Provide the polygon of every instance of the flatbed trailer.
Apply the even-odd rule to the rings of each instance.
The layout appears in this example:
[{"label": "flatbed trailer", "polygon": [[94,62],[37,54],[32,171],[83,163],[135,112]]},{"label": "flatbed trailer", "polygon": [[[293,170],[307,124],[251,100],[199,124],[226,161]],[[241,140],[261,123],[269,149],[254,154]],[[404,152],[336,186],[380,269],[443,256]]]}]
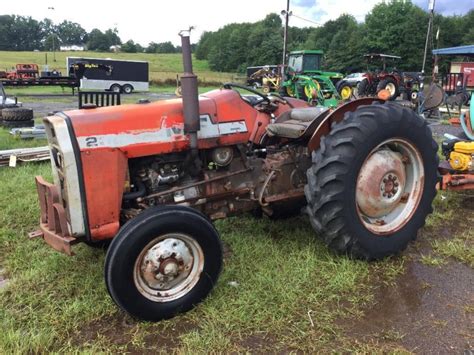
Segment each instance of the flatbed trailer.
[{"label": "flatbed trailer", "polygon": [[5,86],[58,86],[75,88],[79,87],[80,82],[78,79],[71,77],[39,77],[41,78],[21,79],[0,79],[0,82]]}]

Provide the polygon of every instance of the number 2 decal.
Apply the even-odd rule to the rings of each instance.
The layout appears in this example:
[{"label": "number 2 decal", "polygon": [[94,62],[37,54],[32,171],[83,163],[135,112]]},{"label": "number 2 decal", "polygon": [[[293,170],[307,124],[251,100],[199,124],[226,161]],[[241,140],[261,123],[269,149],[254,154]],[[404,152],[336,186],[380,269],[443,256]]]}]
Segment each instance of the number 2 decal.
[{"label": "number 2 decal", "polygon": [[85,140],[87,148],[88,147],[97,147],[98,145],[97,141],[97,137],[87,137]]}]

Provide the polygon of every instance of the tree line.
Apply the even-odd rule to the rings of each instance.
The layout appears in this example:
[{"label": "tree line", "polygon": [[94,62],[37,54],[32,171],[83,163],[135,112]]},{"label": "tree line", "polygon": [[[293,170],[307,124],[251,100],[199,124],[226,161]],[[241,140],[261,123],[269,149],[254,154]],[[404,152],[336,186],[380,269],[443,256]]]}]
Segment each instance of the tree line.
[{"label": "tree line", "polygon": [[110,47],[120,45],[122,51],[132,53],[138,52],[157,53],[173,53],[182,51],[180,47],[176,47],[170,42],[157,43],[152,42],[146,47],[142,47],[140,44],[130,40],[123,43],[116,28],[110,29],[103,31],[96,28],[88,32],[83,28],[80,24],[66,20],[58,24],[54,24],[51,20],[46,18],[40,21],[36,20],[31,17],[27,17],[15,15],[0,15],[0,50],[13,51],[52,50],[54,46],[57,50],[62,45],[85,45],[88,50],[110,52]]},{"label": "tree line", "polygon": [[[375,5],[371,12],[367,14],[363,23],[358,23],[353,16],[345,14],[318,27],[299,28],[290,26],[288,30],[288,50],[319,49],[325,52],[324,69],[343,72],[354,72],[363,70],[367,67],[363,55],[367,53],[383,53],[401,56],[402,60],[396,65],[399,70],[417,71],[421,69],[429,16],[426,12],[409,1],[399,0],[392,1]],[[207,59],[212,70],[229,72],[238,71],[243,72],[247,66],[282,63],[283,33],[282,20],[278,14],[269,14],[264,20],[254,23],[235,23],[227,25],[216,31],[203,33],[197,45],[195,53],[197,59]],[[434,19],[434,29],[430,43],[431,48],[438,48],[474,44],[474,9],[463,16],[444,16],[437,14]],[[439,39],[436,41],[436,33],[439,28]]]}]

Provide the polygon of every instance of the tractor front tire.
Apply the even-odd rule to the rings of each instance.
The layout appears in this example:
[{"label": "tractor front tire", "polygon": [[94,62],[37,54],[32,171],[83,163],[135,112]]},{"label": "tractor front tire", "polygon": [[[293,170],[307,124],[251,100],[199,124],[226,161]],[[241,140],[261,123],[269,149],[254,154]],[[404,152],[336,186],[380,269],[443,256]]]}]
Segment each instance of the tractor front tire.
[{"label": "tractor front tire", "polygon": [[4,108],[2,111],[2,117],[3,121],[29,121],[33,120],[33,111],[32,109],[24,108]]},{"label": "tractor front tire", "polygon": [[396,254],[405,249],[408,243],[416,238],[417,232],[423,225],[428,214],[432,212],[431,205],[436,193],[438,157],[437,152],[437,145],[425,120],[411,110],[390,102],[359,107],[356,111],[346,113],[344,119],[333,126],[329,134],[321,139],[320,149],[312,153],[312,165],[307,172],[308,183],[305,187],[305,193],[308,204],[307,209],[311,224],[317,233],[331,249],[339,253],[367,260],[379,259]]},{"label": "tractor front tire", "polygon": [[177,314],[191,309],[208,295],[216,283],[222,267],[222,247],[218,233],[210,221],[196,210],[182,206],[159,206],[149,208],[125,224],[110,244],[105,260],[105,279],[109,294],[119,307],[133,316],[143,320],[154,321],[170,318]]},{"label": "tractor front tire", "polygon": [[381,80],[377,86],[377,93],[382,90],[388,90],[390,94],[389,100],[393,101],[394,100],[399,96],[400,92],[399,87],[396,81],[392,78],[388,77],[388,78]]},{"label": "tractor front tire", "polygon": [[353,95],[353,89],[349,82],[345,80],[341,80],[336,84],[336,88],[338,92],[341,97],[341,99],[345,101],[350,100]]}]

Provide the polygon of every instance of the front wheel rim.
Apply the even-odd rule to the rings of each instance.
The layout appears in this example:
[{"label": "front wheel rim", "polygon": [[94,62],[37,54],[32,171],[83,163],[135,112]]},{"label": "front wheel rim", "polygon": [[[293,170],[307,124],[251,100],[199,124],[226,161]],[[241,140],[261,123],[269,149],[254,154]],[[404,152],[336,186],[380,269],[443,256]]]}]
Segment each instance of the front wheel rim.
[{"label": "front wheel rim", "polygon": [[411,219],[421,200],[424,184],[424,167],[420,152],[413,144],[402,138],[394,138],[385,141],[372,150],[362,165],[357,179],[356,192],[357,213],[364,226],[374,234],[383,235],[391,234],[403,228]]},{"label": "front wheel rim", "polygon": [[341,98],[344,100],[346,100],[350,98],[352,93],[352,89],[349,87],[346,86],[341,89]]},{"label": "front wheel rim", "polygon": [[204,255],[201,247],[195,239],[185,234],[175,233],[170,233],[158,237],[154,239],[143,248],[135,262],[133,276],[135,286],[141,295],[154,302],[169,302],[183,297],[195,287],[199,280],[204,267]]}]

